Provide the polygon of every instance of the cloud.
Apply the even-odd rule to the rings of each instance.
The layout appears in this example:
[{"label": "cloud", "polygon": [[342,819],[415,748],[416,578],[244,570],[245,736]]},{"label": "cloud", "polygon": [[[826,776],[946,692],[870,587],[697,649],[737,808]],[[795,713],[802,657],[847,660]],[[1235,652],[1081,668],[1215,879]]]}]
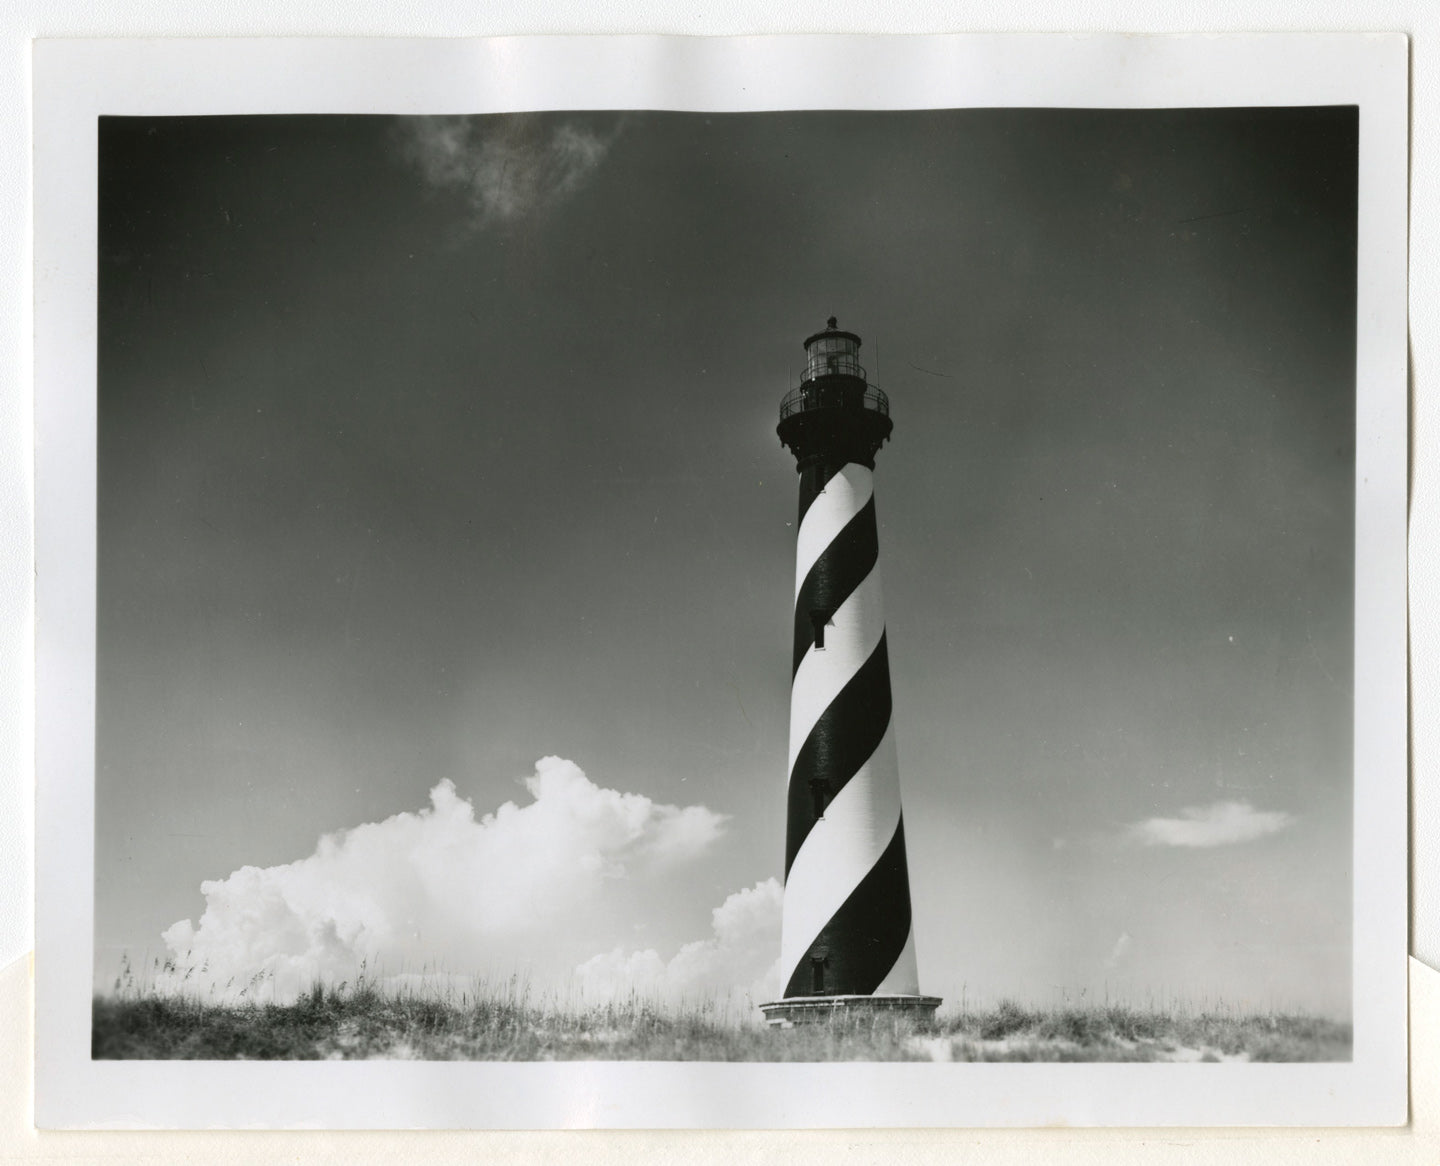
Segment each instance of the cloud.
[{"label": "cloud", "polygon": [[1280,811],[1258,811],[1247,802],[1223,801],[1204,807],[1191,807],[1183,809],[1179,818],[1153,818],[1131,824],[1127,830],[1127,836],[1147,846],[1162,846],[1200,848],[1242,843],[1273,834],[1289,826],[1295,820],[1290,814]]},{"label": "cloud", "polygon": [[406,119],[401,130],[401,152],[432,186],[461,192],[470,203],[476,225],[513,220],[574,194],[602,162],[612,142],[579,125],[567,121],[549,128],[534,116],[508,115],[499,118],[429,117]]},{"label": "cloud", "polygon": [[782,891],[779,881],[771,878],[732,894],[712,912],[712,937],[686,944],[667,962],[653,949],[628,951],[620,947],[586,961],[576,968],[576,978],[585,999],[601,999],[635,991],[669,1001],[711,999],[726,1001],[739,1010],[778,996],[781,989],[779,956]]},{"label": "cloud", "polygon": [[1113,946],[1109,955],[1105,961],[1105,968],[1114,969],[1128,953],[1133,945],[1133,940],[1128,932],[1122,932]]},{"label": "cloud", "polygon": [[363,964],[399,975],[428,970],[452,974],[574,964],[570,944],[580,942],[596,914],[639,892],[634,883],[664,879],[674,867],[703,855],[721,834],[725,817],[699,805],[679,807],[596,785],[571,761],[546,756],[525,783],[532,800],[523,806],[509,801],[477,821],[471,804],[445,779],[431,790],[429,808],[323,836],[311,856],[278,867],[246,867],[200,886],[207,905],[197,924],[182,919],[164,932],[172,966],[158,988],[214,991],[223,997],[288,998],[318,981],[353,980]]}]

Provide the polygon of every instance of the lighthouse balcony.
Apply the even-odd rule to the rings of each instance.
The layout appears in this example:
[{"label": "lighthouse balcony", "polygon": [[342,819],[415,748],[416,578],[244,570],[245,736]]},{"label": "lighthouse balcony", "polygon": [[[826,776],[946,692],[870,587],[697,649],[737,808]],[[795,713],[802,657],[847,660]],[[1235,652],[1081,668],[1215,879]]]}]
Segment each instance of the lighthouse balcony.
[{"label": "lighthouse balcony", "polygon": [[780,407],[781,422],[797,414],[826,409],[859,409],[889,417],[889,403],[887,395],[877,386],[844,374],[806,379],[783,398]]}]

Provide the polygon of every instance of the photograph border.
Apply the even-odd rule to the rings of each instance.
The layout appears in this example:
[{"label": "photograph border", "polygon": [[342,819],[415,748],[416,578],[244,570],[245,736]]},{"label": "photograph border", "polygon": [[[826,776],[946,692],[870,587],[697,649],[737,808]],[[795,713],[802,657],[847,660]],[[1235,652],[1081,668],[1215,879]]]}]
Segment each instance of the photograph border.
[{"label": "photograph border", "polygon": [[[1060,36],[1017,34],[922,37],[608,38],[564,37],[457,41],[333,40],[49,41],[35,45],[37,922],[36,1121],[41,1127],[530,1128],[763,1128],[911,1126],[1403,1124],[1406,1114],[1406,314],[1408,41],[1402,35]],[[94,875],[96,120],[101,114],[342,113],[423,114],[638,108],[699,110],[1280,106],[1360,106],[1357,382],[1355,665],[1354,1061],[1311,1065],[558,1064],[91,1062],[89,1052]]]}]

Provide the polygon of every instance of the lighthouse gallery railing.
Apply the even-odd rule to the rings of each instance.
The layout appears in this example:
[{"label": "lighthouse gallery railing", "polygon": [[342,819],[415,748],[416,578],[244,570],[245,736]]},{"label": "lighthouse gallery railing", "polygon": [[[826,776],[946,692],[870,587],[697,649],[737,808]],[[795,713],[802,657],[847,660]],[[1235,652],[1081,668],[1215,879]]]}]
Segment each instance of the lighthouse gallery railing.
[{"label": "lighthouse gallery railing", "polygon": [[829,381],[821,379],[806,381],[785,395],[780,404],[780,417],[781,421],[794,414],[817,409],[858,406],[885,416],[889,415],[888,397],[878,386],[866,383],[863,393],[857,392],[854,383],[839,380]]}]

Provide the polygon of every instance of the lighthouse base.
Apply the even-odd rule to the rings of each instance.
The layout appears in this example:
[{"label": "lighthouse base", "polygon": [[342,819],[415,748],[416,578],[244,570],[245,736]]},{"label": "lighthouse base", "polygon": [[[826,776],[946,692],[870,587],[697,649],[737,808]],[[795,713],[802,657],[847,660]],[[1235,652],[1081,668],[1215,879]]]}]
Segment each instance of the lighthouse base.
[{"label": "lighthouse base", "polygon": [[787,998],[759,1005],[770,1026],[787,1028],[806,1023],[826,1023],[842,1017],[858,1019],[885,1015],[908,1018],[918,1025],[929,1024],[941,1000],[938,996],[896,995],[836,995]]}]

